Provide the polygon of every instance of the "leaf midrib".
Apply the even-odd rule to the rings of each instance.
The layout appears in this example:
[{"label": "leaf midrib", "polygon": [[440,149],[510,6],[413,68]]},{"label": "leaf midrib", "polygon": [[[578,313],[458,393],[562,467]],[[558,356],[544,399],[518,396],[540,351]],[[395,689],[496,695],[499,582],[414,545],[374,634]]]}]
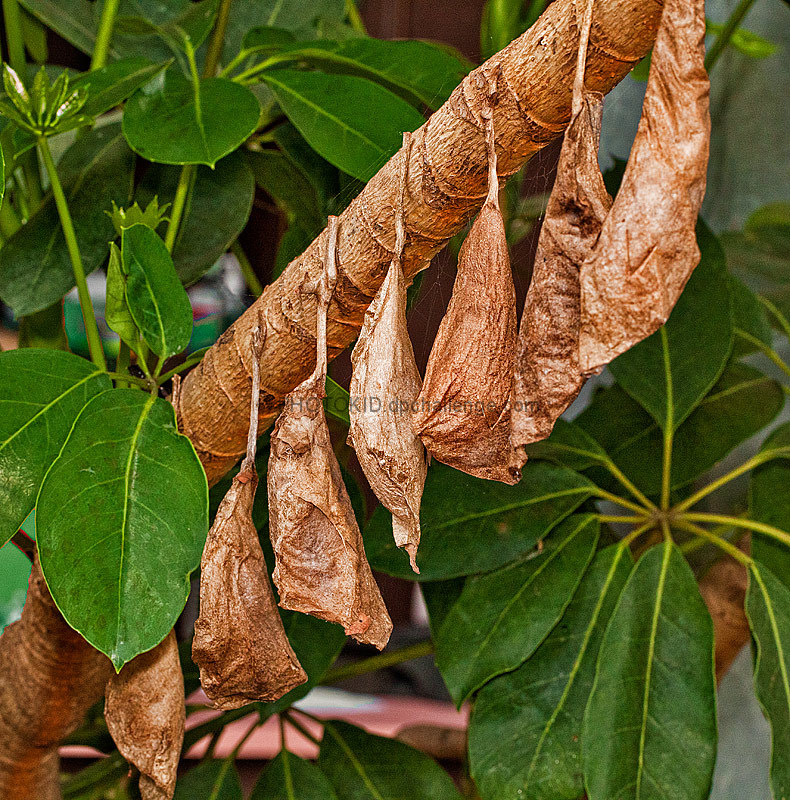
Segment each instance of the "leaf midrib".
[{"label": "leaf midrib", "polygon": [[137,444],[143,426],[156,399],[152,394],[147,399],[142,409],[136,426],[130,441],[130,446],[124,473],[124,498],[121,531],[121,543],[120,554],[117,614],[114,655],[117,656],[118,638],[121,625],[122,610],[121,609],[124,562],[125,558],[129,503],[131,471]]},{"label": "leaf midrib", "polygon": [[326,725],[325,728],[335,740],[343,751],[347,758],[351,761],[352,765],[362,779],[366,787],[375,800],[385,800],[368,776],[366,771],[349,746],[332,725]]}]

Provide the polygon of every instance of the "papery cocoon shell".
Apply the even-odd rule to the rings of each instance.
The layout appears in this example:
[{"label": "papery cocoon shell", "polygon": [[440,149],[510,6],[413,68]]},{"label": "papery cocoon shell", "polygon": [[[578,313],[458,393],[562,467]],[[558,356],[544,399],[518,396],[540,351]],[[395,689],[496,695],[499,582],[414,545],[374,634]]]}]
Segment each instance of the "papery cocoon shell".
[{"label": "papery cocoon shell", "polygon": [[254,701],[272,702],[306,681],[307,677],[288,641],[275,601],[257,532],[252,521],[252,510],[258,479],[254,469],[246,469],[237,475],[220,505],[208,536],[201,561],[200,614],[196,622],[192,653],[194,661],[199,667],[203,689],[215,708],[232,709]]},{"label": "papery cocoon shell", "polygon": [[272,432],[268,476],[269,498],[269,529],[276,560],[273,578],[277,586],[282,607],[316,616],[342,625],[347,633],[359,641],[383,648],[389,639],[392,624],[365,556],[363,542],[332,446],[322,404],[323,387],[309,379],[286,398],[284,408]]},{"label": "papery cocoon shell", "polygon": [[581,322],[580,291],[580,266],[591,255],[612,202],[605,187],[598,160],[603,98],[599,93],[585,91],[583,81],[590,16],[581,26],[579,67],[575,87],[572,119],[565,134],[554,183],[539,237],[533,273],[526,300],[518,337],[512,417],[512,442],[521,464],[527,460],[522,446],[544,439],[551,433],[554,423],[576,397],[584,382],[579,363],[579,337]]},{"label": "papery cocoon shell", "polygon": [[695,225],[705,191],[710,136],[709,81],[704,65],[705,14],[703,0],[666,0],[652,57],[650,73],[639,126],[619,192],[602,229],[595,251],[581,267],[581,330],[579,346],[580,369],[585,373],[595,372],[636,343],[653,333],[665,322],[700,257],[695,235]]},{"label": "papery cocoon shell", "polygon": [[520,479],[520,471],[512,462],[510,443],[510,408],[516,339],[516,302],[503,220],[498,201],[498,187],[494,160],[488,196],[461,249],[453,294],[431,350],[423,386],[414,416],[414,426],[430,455],[451,466],[475,476],[514,484]]},{"label": "papery cocoon shell", "polygon": [[184,685],[175,635],[173,630],[157,647],[136,657],[108,680],[105,692],[105,717],[109,731],[123,757],[140,771],[139,788],[143,800],[169,800],[173,797],[184,734],[185,716]]},{"label": "papery cocoon shell", "polygon": [[[364,323],[351,357],[353,369],[350,387],[350,427],[348,441],[354,448],[363,471],[377,497],[392,514],[393,533],[396,544],[408,552],[412,567],[417,573],[416,555],[420,537],[420,505],[427,472],[427,461],[424,447],[413,429],[411,418],[422,384],[408,332],[406,319],[407,289],[400,258],[406,236],[403,219],[403,195],[396,213],[396,252],[383,283],[366,313]],[[405,134],[401,187],[404,192],[409,151],[409,134]]]}]

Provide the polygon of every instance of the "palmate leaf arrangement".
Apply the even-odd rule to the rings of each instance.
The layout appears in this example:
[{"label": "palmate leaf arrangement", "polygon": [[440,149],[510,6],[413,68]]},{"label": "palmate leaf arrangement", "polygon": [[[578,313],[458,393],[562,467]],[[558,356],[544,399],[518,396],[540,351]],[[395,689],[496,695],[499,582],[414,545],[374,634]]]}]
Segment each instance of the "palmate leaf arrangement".
[{"label": "palmate leaf arrangement", "polygon": [[[286,260],[314,237],[323,215],[314,189],[299,197],[306,145],[359,181],[395,149],[390,130],[413,130],[424,120],[414,106],[432,107],[463,70],[456,57],[424,43],[298,41],[292,32],[273,27],[252,29],[215,78],[225,31],[200,49],[216,23],[217,3],[203,0],[169,21],[119,17],[113,63],[104,67],[110,43],[67,26],[61,33],[94,56],[94,70],[77,78],[40,71],[27,89],[25,70],[5,66],[2,144],[10,169],[34,189],[29,157],[38,150],[53,192],[22,228],[3,204],[0,294],[19,316],[45,315],[76,282],[92,361],[53,348],[0,353],[0,531],[7,540],[35,507],[39,567],[63,617],[116,667],[106,687],[105,723],[121,754],[97,766],[102,778],[137,767],[142,797],[242,796],[232,760],[205,763],[175,781],[181,748],[220,728],[214,722],[184,733],[184,680],[172,627],[187,600],[190,573],[201,563],[201,608],[191,651],[205,692],[225,723],[257,709],[260,722],[273,714],[311,738],[290,707],[323,679],[347,635],[383,649],[393,628],[370,568],[422,581],[441,673],[455,702],[473,701],[469,738],[470,768],[482,798],[706,797],[715,760],[716,723],[713,627],[692,570],[714,544],[749,570],[746,609],[753,637],[755,688],[773,732],[772,789],[777,800],[790,794],[790,556],[787,425],[776,428],[755,457],[695,492],[691,483],[780,412],[783,387],[742,359],[757,350],[781,365],[761,300],[726,271],[720,244],[697,218],[704,193],[710,128],[702,3],[666,0],[653,57],[640,126],[619,191],[612,202],[597,164],[603,97],[585,89],[586,56],[594,2],[578,3],[579,48],[572,108],[520,328],[498,193],[496,129],[500,74],[484,67],[475,76],[488,155],[489,193],[460,253],[457,281],[422,382],[406,328],[405,248],[411,138],[403,135],[391,262],[354,348],[348,440],[380,502],[362,537],[332,444],[322,402],[327,386],[327,315],[337,279],[338,220],[330,214],[321,281],[301,289],[316,302],[316,370],[288,396],[268,444],[268,518],[256,504],[259,366],[270,322],[260,319],[250,364],[253,390],[247,455],[218,506],[210,531],[206,473],[160,387],[201,357],[165,371],[166,361],[186,349],[193,328],[186,290],[236,238],[248,215],[254,178],[286,207],[299,234],[280,255]],[[283,749],[255,786],[254,798],[460,797],[448,775],[422,753],[343,723],[326,721],[317,766]],[[105,263],[109,239],[106,321],[122,340],[115,372],[108,372],[85,275]],[[273,148],[234,153],[259,128],[261,104],[249,86],[263,86],[292,124]],[[697,510],[711,492],[751,471],[750,513],[734,518]],[[213,194],[238,217],[200,248],[189,242]],[[560,419],[588,377],[608,365],[616,383],[600,390],[574,423]],[[329,120],[341,120],[344,91],[358,98],[364,119],[339,148]],[[134,152],[152,162],[182,166],[177,178],[151,166],[130,207]],[[76,128],[79,136],[56,167],[48,138]],[[126,99],[121,125],[86,126]],[[425,66],[421,78],[404,79],[403,61]],[[739,531],[751,531],[751,555],[732,542]],[[47,20],[47,4],[30,1],[30,9]],[[341,75],[291,68],[295,64],[340,71]],[[766,301],[771,314],[790,332],[780,310]]]}]

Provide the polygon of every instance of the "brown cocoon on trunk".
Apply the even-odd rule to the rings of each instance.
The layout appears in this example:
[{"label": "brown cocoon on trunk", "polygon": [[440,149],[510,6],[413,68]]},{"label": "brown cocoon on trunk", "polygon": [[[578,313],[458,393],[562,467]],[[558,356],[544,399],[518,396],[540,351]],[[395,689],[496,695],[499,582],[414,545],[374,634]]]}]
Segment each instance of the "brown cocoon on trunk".
[{"label": "brown cocoon on trunk", "polygon": [[354,448],[365,475],[377,497],[392,514],[393,533],[396,544],[408,552],[413,571],[417,572],[416,555],[420,537],[420,505],[427,472],[427,462],[424,447],[412,428],[412,413],[422,385],[406,323],[407,288],[402,265],[402,254],[406,236],[403,213],[409,154],[409,133],[404,135],[399,195],[395,218],[396,234],[395,251],[384,282],[366,313],[361,333],[352,353],[353,372],[350,387],[350,427],[348,441]]},{"label": "brown cocoon on trunk", "polygon": [[489,104],[485,115],[488,150],[489,191],[482,208],[461,248],[453,294],[431,350],[423,386],[414,416],[414,426],[430,455],[447,464],[474,476],[514,484],[520,479],[520,471],[513,461],[510,445],[510,413],[516,339],[516,319],[515,296],[504,226],[498,199],[499,186],[496,168],[497,160],[493,123],[493,90],[495,79],[488,78]]},{"label": "brown cocoon on trunk", "polygon": [[200,613],[196,623],[192,650],[194,662],[198,665],[203,689],[215,708],[233,709],[254,701],[273,702],[308,679],[290,645],[277,609],[257,531],[251,518],[258,480],[255,464],[260,384],[259,364],[263,345],[259,328],[252,340],[254,348],[251,413],[246,457],[219,507],[205,545],[201,562]]},{"label": "brown cocoon on trunk", "polygon": [[524,445],[547,438],[556,420],[575,399],[584,382],[579,366],[580,294],[580,266],[591,254],[611,205],[598,164],[603,95],[585,90],[584,79],[593,2],[588,0],[583,20],[578,16],[580,36],[571,121],[565,134],[554,183],[539,237],[532,278],[526,300],[517,343],[511,441],[521,465],[527,461]]},{"label": "brown cocoon on trunk", "polygon": [[337,217],[330,217],[330,232],[324,257],[324,269],[314,292],[317,298],[316,325],[316,362],[313,374],[289,394],[271,436],[268,476],[269,528],[276,561],[273,578],[279,592],[282,607],[316,616],[342,625],[348,635],[382,649],[388,641],[392,624],[365,556],[363,542],[332,446],[323,408],[327,365],[327,310],[337,278],[336,252]]},{"label": "brown cocoon on trunk", "polygon": [[184,734],[185,714],[184,685],[175,634],[172,630],[157,647],[136,657],[108,680],[105,692],[105,717],[109,731],[122,756],[140,771],[139,786],[143,800],[169,800],[173,797]]},{"label": "brown cocoon on trunk", "polygon": [[580,369],[587,374],[595,372],[636,343],[649,336],[665,322],[700,257],[695,235],[695,226],[705,191],[710,136],[709,81],[704,65],[705,14],[703,0],[666,0],[652,58],[650,73],[639,126],[620,189],[602,229],[595,252],[581,267],[581,302]]},{"label": "brown cocoon on trunk", "polygon": [[0,639],[0,791],[2,800],[60,800],[58,744],[79,727],[86,710],[101,698],[107,680],[113,671],[110,660],[94,648],[78,633],[68,626],[53,602],[36,559],[30,575],[27,596],[21,619],[7,626]]}]

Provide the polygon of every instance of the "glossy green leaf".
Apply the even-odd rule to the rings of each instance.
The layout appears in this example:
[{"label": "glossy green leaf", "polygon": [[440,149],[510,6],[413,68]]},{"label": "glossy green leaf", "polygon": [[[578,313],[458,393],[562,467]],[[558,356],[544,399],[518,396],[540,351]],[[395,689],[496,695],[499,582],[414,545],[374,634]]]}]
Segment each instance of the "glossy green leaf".
[{"label": "glossy green leaf", "polygon": [[212,78],[200,82],[198,92],[179,70],[171,68],[157,77],[132,96],[126,106],[123,121],[123,131],[132,149],[149,160],[169,164],[203,164],[211,166],[242,144],[257,128],[261,108],[254,95],[243,86],[221,78]]},{"label": "glossy green leaf", "polygon": [[120,250],[113,241],[110,245],[110,257],[107,269],[105,309],[105,320],[109,328],[117,334],[121,340],[133,350],[139,349],[139,331],[129,308],[126,298],[126,277],[123,271]]},{"label": "glossy green leaf", "polygon": [[[113,202],[120,206],[126,205],[130,196],[134,162],[133,154],[126,145],[118,125],[110,125],[89,131],[77,140],[64,155],[58,166],[58,172],[65,189],[85,270],[87,274],[101,266],[107,256],[107,242],[115,236],[112,221],[104,211],[111,211]],[[17,316],[24,316],[47,307],[65,295],[76,283],[54,200],[50,197],[39,210],[5,244],[0,251],[0,296],[14,311]]]},{"label": "glossy green leaf", "polygon": [[[761,453],[773,452],[775,459],[758,466],[752,473],[749,497],[749,518],[790,532],[790,423],[784,423],[775,430],[762,445]],[[790,548],[773,538],[753,531],[751,535],[752,551],[754,558],[770,566],[773,574],[782,580],[790,589]]]},{"label": "glossy green leaf", "polygon": [[340,721],[332,721],[325,724],[318,765],[334,787],[338,800],[442,800],[461,800],[461,796],[447,773],[425,754],[393,739],[374,736],[355,726]]},{"label": "glossy green leaf", "polygon": [[597,554],[559,623],[531,657],[517,670],[496,678],[484,686],[477,696],[469,730],[470,768],[483,800],[521,800],[525,795],[533,800],[577,800],[584,792],[581,756],[581,734],[585,707],[593,684],[596,661],[606,625],[633,566],[628,549],[613,544]]},{"label": "glossy green leaf", "polygon": [[732,342],[732,324],[724,254],[714,235],[700,226],[698,238],[703,258],[693,273],[666,324],[654,334],[613,361],[610,368],[618,383],[651,414],[662,429],[675,431],[712,387],[724,368],[730,353]]},{"label": "glossy green leaf", "polygon": [[133,389],[113,389],[97,396],[84,407],[60,453],[44,479],[36,506],[37,540],[43,573],[55,602],[68,623],[113,661],[116,668],[158,644],[173,626],[189,595],[191,572],[198,566],[207,530],[208,493],[205,473],[189,440],[178,433],[173,408],[167,401]]},{"label": "glossy green leaf", "polygon": [[326,412],[347,425],[350,425],[349,410],[349,405],[350,401],[348,391],[334,381],[331,377],[327,376],[326,383],[326,395],[324,401],[324,405]]},{"label": "glossy green leaf", "polygon": [[[233,153],[219,161],[213,170],[204,166],[199,166],[174,246],[173,259],[179,277],[184,285],[191,285],[201,278],[227,250],[245,227],[252,208],[255,186],[253,175],[241,154]],[[141,202],[149,202],[155,195],[161,203],[172,202],[181,170],[171,167],[153,166],[143,180],[137,196]]]},{"label": "glossy green leaf", "polygon": [[395,576],[414,580],[433,581],[494,570],[526,554],[561,521],[593,494],[594,485],[573,470],[543,463],[527,463],[520,483],[512,487],[497,482],[480,480],[436,462],[429,469],[421,509],[422,535],[417,559],[421,572],[417,577],[410,568],[407,555],[395,545],[392,534],[391,515],[382,507],[377,508],[365,530],[365,546],[369,561],[375,569]]},{"label": "glossy green leaf", "polygon": [[576,470],[583,470],[595,464],[602,464],[608,461],[607,453],[595,439],[579,426],[561,418],[556,421],[551,435],[546,439],[527,446],[527,453],[530,459],[541,459],[554,461]]},{"label": "glossy green leaf", "polygon": [[452,607],[460,597],[466,582],[466,577],[461,577],[438,581],[424,582],[419,586],[427,609],[430,629],[432,637],[436,639],[446,618]]},{"label": "glossy green leaf", "polygon": [[218,0],[202,0],[198,2],[176,3],[179,12],[165,20],[157,21],[144,14],[129,15],[120,13],[116,21],[115,32],[133,36],[159,35],[173,50],[186,49],[188,41],[196,51],[207,37],[213,27],[216,16],[218,4]]},{"label": "glossy green leaf", "polygon": [[639,560],[622,593],[608,625],[598,657],[596,674],[585,715],[582,742],[585,783],[590,800],[627,800],[665,800],[669,797],[687,800],[705,800],[709,793],[716,754],[717,728],[712,623],[693,574],[678,548],[669,541],[649,549]]},{"label": "glossy green leaf", "polygon": [[295,43],[297,39],[292,32],[284,28],[269,26],[256,26],[248,31],[244,36],[242,46],[243,50],[251,53],[257,53],[266,52],[272,50],[277,50]]},{"label": "glossy green leaf", "polygon": [[790,794],[790,694],[790,588],[763,564],[756,562],[751,566],[746,602],[746,610],[755,644],[754,665],[754,678],[757,695],[772,731],[771,786],[775,800],[785,800]]},{"label": "glossy green leaf", "polygon": [[51,350],[25,349],[0,353],[0,504],[0,545],[5,543],[17,530],[33,508],[38,491],[47,469],[60,451],[78,414],[92,397],[111,388],[110,379],[89,362],[69,353]]},{"label": "glossy green leaf", "polygon": [[403,131],[413,131],[424,123],[424,118],[414,108],[385,88],[360,77],[281,69],[264,72],[261,77],[273,92],[286,115],[315,150],[331,163],[354,177],[367,181],[401,147]]},{"label": "glossy green leaf", "polygon": [[253,790],[249,800],[338,800],[329,781],[318,767],[313,763],[300,758],[283,748],[264,770]]},{"label": "glossy green leaf", "polygon": [[192,333],[193,319],[190,301],[176,273],[172,259],[162,239],[150,228],[142,224],[136,224],[122,231],[121,259],[123,271],[126,277],[126,299],[132,316],[145,341],[154,353],[164,359],[181,352],[188,344]]},{"label": "glossy green leaf", "polygon": [[168,66],[167,62],[153,63],[144,58],[137,57],[120,60],[100,69],[85,74],[72,81],[70,85],[72,89],[86,89],[88,97],[81,113],[89,117],[94,118],[120,104],[138,89],[147,83],[162,70]]},{"label": "glossy green leaf", "polygon": [[196,766],[186,772],[178,778],[173,800],[242,800],[243,794],[240,779],[234,763],[228,760],[211,759]]},{"label": "glossy green leaf", "polygon": [[451,695],[459,706],[473,692],[493,677],[516,668],[531,656],[559,620],[572,597],[594,553],[599,534],[599,524],[593,515],[574,515],[557,527],[545,541],[542,550],[492,573],[469,579],[458,600],[447,615],[436,642],[436,662]]},{"label": "glossy green leaf", "polygon": [[751,353],[764,347],[773,348],[773,336],[771,327],[764,308],[757,296],[741,280],[729,274],[728,279],[728,286],[732,304],[733,322],[733,357],[738,357]]},{"label": "glossy green leaf", "polygon": [[[784,393],[778,383],[752,367],[732,361],[711,391],[677,430],[673,439],[671,487],[678,488],[700,476],[722,459],[736,446],[758,432],[775,418],[784,405]],[[607,451],[615,463],[648,496],[660,493],[662,469],[662,433],[655,421],[617,385],[598,392],[589,406],[575,421]],[[606,489],[621,491],[614,477],[596,467],[592,478]]]},{"label": "glossy green leaf", "polygon": [[355,75],[382,85],[411,103],[435,109],[445,102],[453,90],[467,74],[466,64],[448,49],[425,41],[390,41],[359,36],[341,42],[319,41],[294,46],[277,55],[277,60],[291,59],[308,63],[331,73]]},{"label": "glossy green leaf", "polygon": [[33,15],[81,51],[88,54],[92,52],[95,41],[95,26],[92,3],[87,0],[21,0],[21,4]]}]

